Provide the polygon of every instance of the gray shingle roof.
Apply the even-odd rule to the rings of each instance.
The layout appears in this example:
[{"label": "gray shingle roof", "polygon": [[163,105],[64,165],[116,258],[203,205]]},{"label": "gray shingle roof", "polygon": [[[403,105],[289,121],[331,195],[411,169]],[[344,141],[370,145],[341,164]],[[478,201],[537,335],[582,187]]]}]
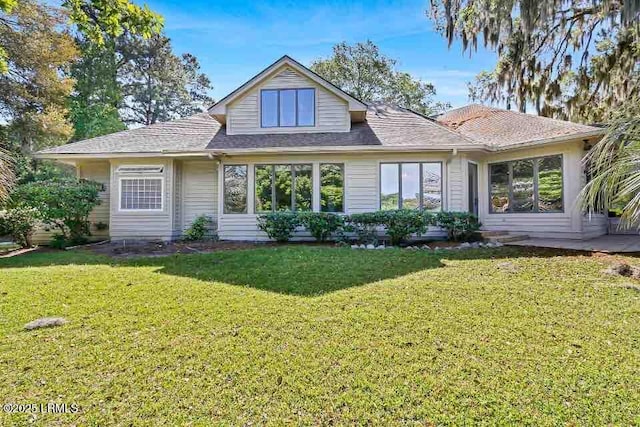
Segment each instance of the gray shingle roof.
[{"label": "gray shingle roof", "polygon": [[224,127],[206,113],[198,114],[187,118],[129,130],[40,151],[41,154],[81,154],[132,153],[189,152],[208,150],[255,149],[266,148],[323,147],[406,147],[410,146],[433,147],[450,147],[474,143],[431,120],[406,109],[380,104],[369,106],[366,122],[353,124],[350,132],[245,135],[227,135]]},{"label": "gray shingle roof", "polygon": [[202,113],[186,118],[123,131],[78,142],[68,144],[40,151],[43,154],[91,154],[114,153],[158,153],[164,151],[194,151],[203,150],[211,140],[212,136],[220,130],[220,124],[213,119],[206,113]]},{"label": "gray shingle roof", "polygon": [[451,110],[437,117],[438,122],[463,135],[478,142],[497,147],[507,147],[513,145],[546,140],[553,138],[566,137],[588,133],[602,133],[604,129],[595,127],[507,110],[490,107],[477,104],[472,104],[467,106]]},{"label": "gray shingle roof", "polygon": [[245,135],[227,135],[225,126],[221,125],[207,113],[201,113],[187,118],[124,131],[44,150],[39,153],[48,155],[65,154],[110,154],[180,152],[194,152],[270,148],[323,147],[384,147],[401,149],[406,147],[445,148],[475,146],[488,149],[544,140],[551,138],[603,131],[598,128],[478,105],[472,105],[447,112],[433,120],[406,109],[382,104],[369,105],[365,122],[353,124],[350,132]]}]

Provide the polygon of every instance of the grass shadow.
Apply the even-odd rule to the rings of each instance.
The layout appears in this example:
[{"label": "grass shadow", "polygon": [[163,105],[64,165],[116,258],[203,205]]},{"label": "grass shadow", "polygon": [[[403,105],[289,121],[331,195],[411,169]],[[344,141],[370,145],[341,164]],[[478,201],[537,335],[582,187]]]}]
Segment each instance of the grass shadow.
[{"label": "grass shadow", "polygon": [[276,247],[222,251],[203,254],[181,254],[151,258],[116,259],[86,251],[38,251],[20,256],[0,260],[0,269],[64,265],[104,265],[128,267],[142,266],[153,267],[157,273],[190,278],[208,282],[218,282],[283,294],[301,296],[314,296],[388,279],[392,279],[421,271],[444,267],[442,259],[457,260],[490,259],[511,259],[525,257],[553,257],[561,255],[589,255],[584,252],[574,252],[552,249],[506,247],[494,249],[449,250],[443,251],[379,250],[353,250],[349,248],[342,248],[294,245],[284,245]]}]

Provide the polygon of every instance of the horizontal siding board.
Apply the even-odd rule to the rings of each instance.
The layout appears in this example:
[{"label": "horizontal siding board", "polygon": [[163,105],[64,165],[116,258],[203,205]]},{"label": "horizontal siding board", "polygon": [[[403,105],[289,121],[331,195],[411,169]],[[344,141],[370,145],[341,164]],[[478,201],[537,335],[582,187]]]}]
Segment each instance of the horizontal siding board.
[{"label": "horizontal siding board", "polygon": [[211,161],[189,161],[182,164],[183,180],[183,228],[186,230],[198,216],[205,215],[211,218],[214,222],[212,228],[216,228],[218,198],[217,194],[218,190],[218,176],[217,167],[215,163]]},{"label": "horizontal siding board", "polygon": [[[313,81],[287,68],[277,72],[260,86],[253,89],[245,95],[227,107],[227,133],[232,134],[256,134],[326,132],[348,132],[350,128],[350,117],[346,101],[329,92]],[[316,88],[316,125],[312,127],[288,128],[260,128],[260,90],[265,89],[286,89],[290,88]]]}]

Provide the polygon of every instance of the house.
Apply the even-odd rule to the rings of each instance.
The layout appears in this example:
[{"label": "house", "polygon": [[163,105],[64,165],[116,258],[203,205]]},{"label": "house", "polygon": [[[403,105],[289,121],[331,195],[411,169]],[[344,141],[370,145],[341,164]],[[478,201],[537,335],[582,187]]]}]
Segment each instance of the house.
[{"label": "house", "polygon": [[221,240],[262,240],[267,238],[256,226],[259,213],[288,209],[351,213],[400,208],[420,208],[432,211],[469,211],[477,214],[485,229],[525,233],[532,236],[584,239],[606,234],[607,222],[603,216],[585,216],[575,202],[586,178],[581,160],[588,149],[603,136],[603,129],[472,104],[432,118],[395,106],[379,104],[368,105],[339,89],[288,56],[284,56],[201,114],[179,120],[133,129],[41,151],[37,156],[76,165],[78,176],[104,183],[103,202],[93,213],[91,222],[109,224],[106,230],[93,229],[94,235],[114,239],[177,239],[199,214],[211,216]]}]

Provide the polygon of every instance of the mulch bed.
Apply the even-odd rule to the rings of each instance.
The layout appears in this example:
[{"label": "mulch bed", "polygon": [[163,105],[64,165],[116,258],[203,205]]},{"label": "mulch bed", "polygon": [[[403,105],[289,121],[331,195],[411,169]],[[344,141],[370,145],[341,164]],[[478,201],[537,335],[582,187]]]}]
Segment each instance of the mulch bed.
[{"label": "mulch bed", "polygon": [[206,253],[230,250],[247,249],[259,247],[263,247],[274,244],[268,243],[236,242],[222,241],[182,242],[169,242],[154,241],[150,242],[137,242],[133,243],[113,242],[81,248],[99,254],[119,258],[161,256],[166,256],[174,254],[183,254]]}]

